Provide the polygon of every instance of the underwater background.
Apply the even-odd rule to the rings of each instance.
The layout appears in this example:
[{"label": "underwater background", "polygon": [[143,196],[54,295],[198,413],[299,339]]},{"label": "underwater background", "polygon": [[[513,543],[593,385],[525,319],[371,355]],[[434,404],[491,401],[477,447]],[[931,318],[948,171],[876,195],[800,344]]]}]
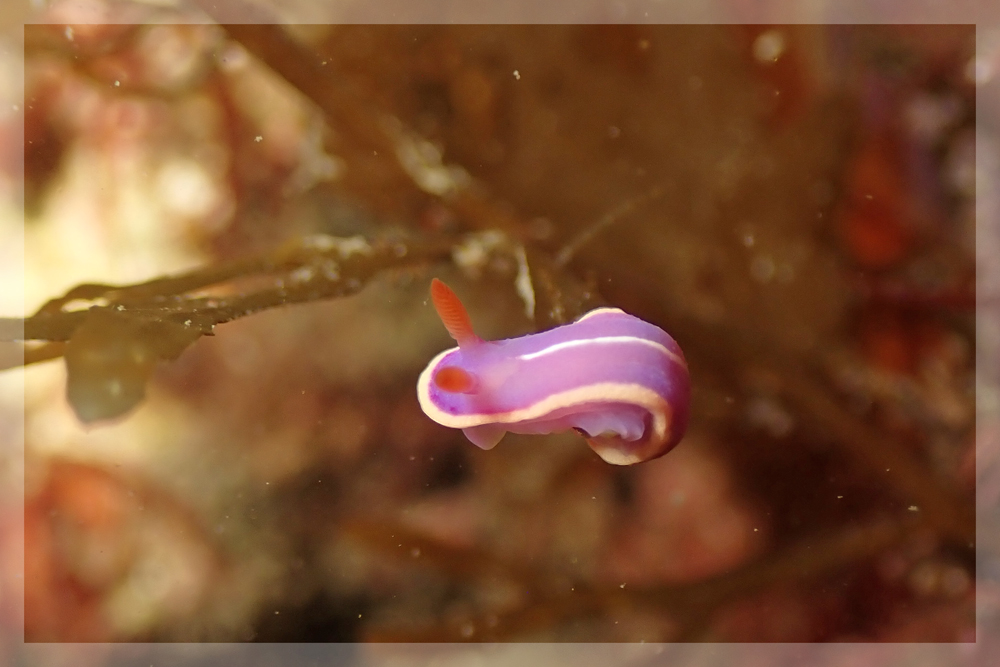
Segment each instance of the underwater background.
[{"label": "underwater background", "polygon": [[[42,24],[24,26],[24,110],[0,112],[3,142],[24,128],[22,229],[17,154],[3,163],[1,234],[24,237],[23,295],[0,292],[0,415],[2,438],[21,437],[16,382],[23,382],[23,469],[11,464],[3,475],[23,475],[24,639],[37,642],[975,642],[977,614],[997,615],[998,588],[976,584],[976,547],[996,543],[996,532],[976,535],[976,496],[993,506],[1000,496],[996,349],[977,347],[977,280],[981,331],[995,331],[1000,320],[990,313],[1000,276],[983,258],[1000,249],[1000,235],[977,231],[976,204],[995,214],[1000,171],[995,134],[976,135],[977,107],[1000,111],[993,78],[1000,65],[1000,41],[976,43],[975,26],[807,25],[226,25],[204,22],[210,4],[128,3],[130,24],[100,23],[102,3],[52,2]],[[601,462],[578,434],[510,435],[488,452],[422,414],[414,390],[420,369],[451,342],[428,301],[428,284],[436,275],[460,293],[479,335],[491,340],[551,328],[602,304],[619,307],[667,330],[685,351],[692,382],[691,422],[682,443],[664,457],[624,468]],[[20,562],[6,538],[0,581],[13,582]]]}]

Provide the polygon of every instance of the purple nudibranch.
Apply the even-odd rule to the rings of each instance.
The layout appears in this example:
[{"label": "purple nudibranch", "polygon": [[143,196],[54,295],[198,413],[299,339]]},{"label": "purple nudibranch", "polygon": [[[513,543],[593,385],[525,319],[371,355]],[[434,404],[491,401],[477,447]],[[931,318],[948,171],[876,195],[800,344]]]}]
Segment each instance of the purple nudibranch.
[{"label": "purple nudibranch", "polygon": [[485,450],[494,447],[506,433],[541,434],[577,429],[603,461],[618,465],[628,465],[656,458],[669,452],[680,440],[686,428],[690,409],[690,380],[686,362],[677,342],[662,329],[616,308],[596,308],[571,323],[547,331],[499,341],[484,341],[474,334],[467,313],[456,295],[442,282],[434,278],[431,287],[432,300],[442,322],[459,345],[435,356],[419,377],[417,389],[421,409],[434,421],[448,427],[462,429],[470,441]]}]

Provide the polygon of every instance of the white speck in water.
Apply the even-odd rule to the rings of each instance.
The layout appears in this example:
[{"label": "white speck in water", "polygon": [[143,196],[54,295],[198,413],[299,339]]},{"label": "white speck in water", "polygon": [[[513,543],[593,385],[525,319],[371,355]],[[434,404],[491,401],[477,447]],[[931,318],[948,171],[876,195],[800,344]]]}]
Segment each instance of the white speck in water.
[{"label": "white speck in water", "polygon": [[256,142],[261,142],[263,138],[261,135],[257,135],[254,140]]},{"label": "white speck in water", "polygon": [[763,32],[756,38],[753,44],[753,54],[755,59],[762,64],[769,64],[775,62],[781,56],[785,49],[785,38],[779,30],[774,29]]},{"label": "white speck in water", "polygon": [[841,499],[845,496],[841,495],[839,495],[838,494],[837,499]]},{"label": "white speck in water", "polygon": [[65,38],[69,41],[74,41],[74,31],[71,26],[67,26],[64,31]]},{"label": "white speck in water", "polygon": [[120,80],[115,80],[114,85],[116,87],[120,87],[121,83],[120,84]]},{"label": "white speck in water", "polygon": [[912,505],[908,507],[908,510],[912,512],[916,512],[920,510],[919,509],[918,506],[914,505]]},{"label": "white speck in water", "polygon": [[188,319],[189,320],[185,320],[184,325],[187,326],[191,326],[192,324],[192,320]]},{"label": "white speck in water", "polygon": [[620,589],[624,589],[626,585],[627,584],[624,583],[620,584]]},{"label": "white speck in water", "polygon": [[513,75],[516,80],[520,80],[520,75],[519,71],[515,69],[514,71],[513,69]]}]

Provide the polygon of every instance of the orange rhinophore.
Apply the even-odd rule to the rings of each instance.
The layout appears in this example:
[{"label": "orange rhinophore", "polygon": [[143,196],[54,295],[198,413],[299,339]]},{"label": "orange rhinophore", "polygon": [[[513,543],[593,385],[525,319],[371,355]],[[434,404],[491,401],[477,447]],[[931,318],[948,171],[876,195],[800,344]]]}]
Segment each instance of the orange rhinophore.
[{"label": "orange rhinophore", "polygon": [[435,277],[431,284],[431,295],[434,306],[441,320],[451,337],[462,347],[467,347],[482,341],[474,332],[467,311],[455,293],[444,283]]}]

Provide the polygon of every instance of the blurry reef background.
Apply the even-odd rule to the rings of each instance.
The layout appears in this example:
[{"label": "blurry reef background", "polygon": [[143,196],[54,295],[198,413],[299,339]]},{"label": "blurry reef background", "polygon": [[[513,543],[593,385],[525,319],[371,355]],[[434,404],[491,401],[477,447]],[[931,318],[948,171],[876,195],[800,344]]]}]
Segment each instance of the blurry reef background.
[{"label": "blurry reef background", "polygon": [[[134,4],[134,25],[84,25],[74,3],[51,3],[47,25],[25,26],[24,188],[26,313],[3,311],[3,365],[25,379],[25,636],[28,641],[971,641],[976,637],[975,92],[1000,65],[999,50],[978,55],[972,26],[228,26],[187,24],[175,10]],[[605,465],[577,435],[512,436],[488,453],[425,418],[416,403],[415,376],[450,341],[427,301],[430,277],[446,279],[466,302],[481,336],[506,337],[566,322],[598,304],[611,303],[662,326],[680,342],[690,364],[695,397],[689,435],[666,457],[625,469]],[[1000,448],[995,420],[983,424],[979,485],[1000,496]],[[980,614],[997,614],[998,591],[979,589]],[[977,387],[995,402],[996,362]],[[996,158],[981,187],[996,201]],[[15,116],[3,111],[0,132],[12,133]]]}]

